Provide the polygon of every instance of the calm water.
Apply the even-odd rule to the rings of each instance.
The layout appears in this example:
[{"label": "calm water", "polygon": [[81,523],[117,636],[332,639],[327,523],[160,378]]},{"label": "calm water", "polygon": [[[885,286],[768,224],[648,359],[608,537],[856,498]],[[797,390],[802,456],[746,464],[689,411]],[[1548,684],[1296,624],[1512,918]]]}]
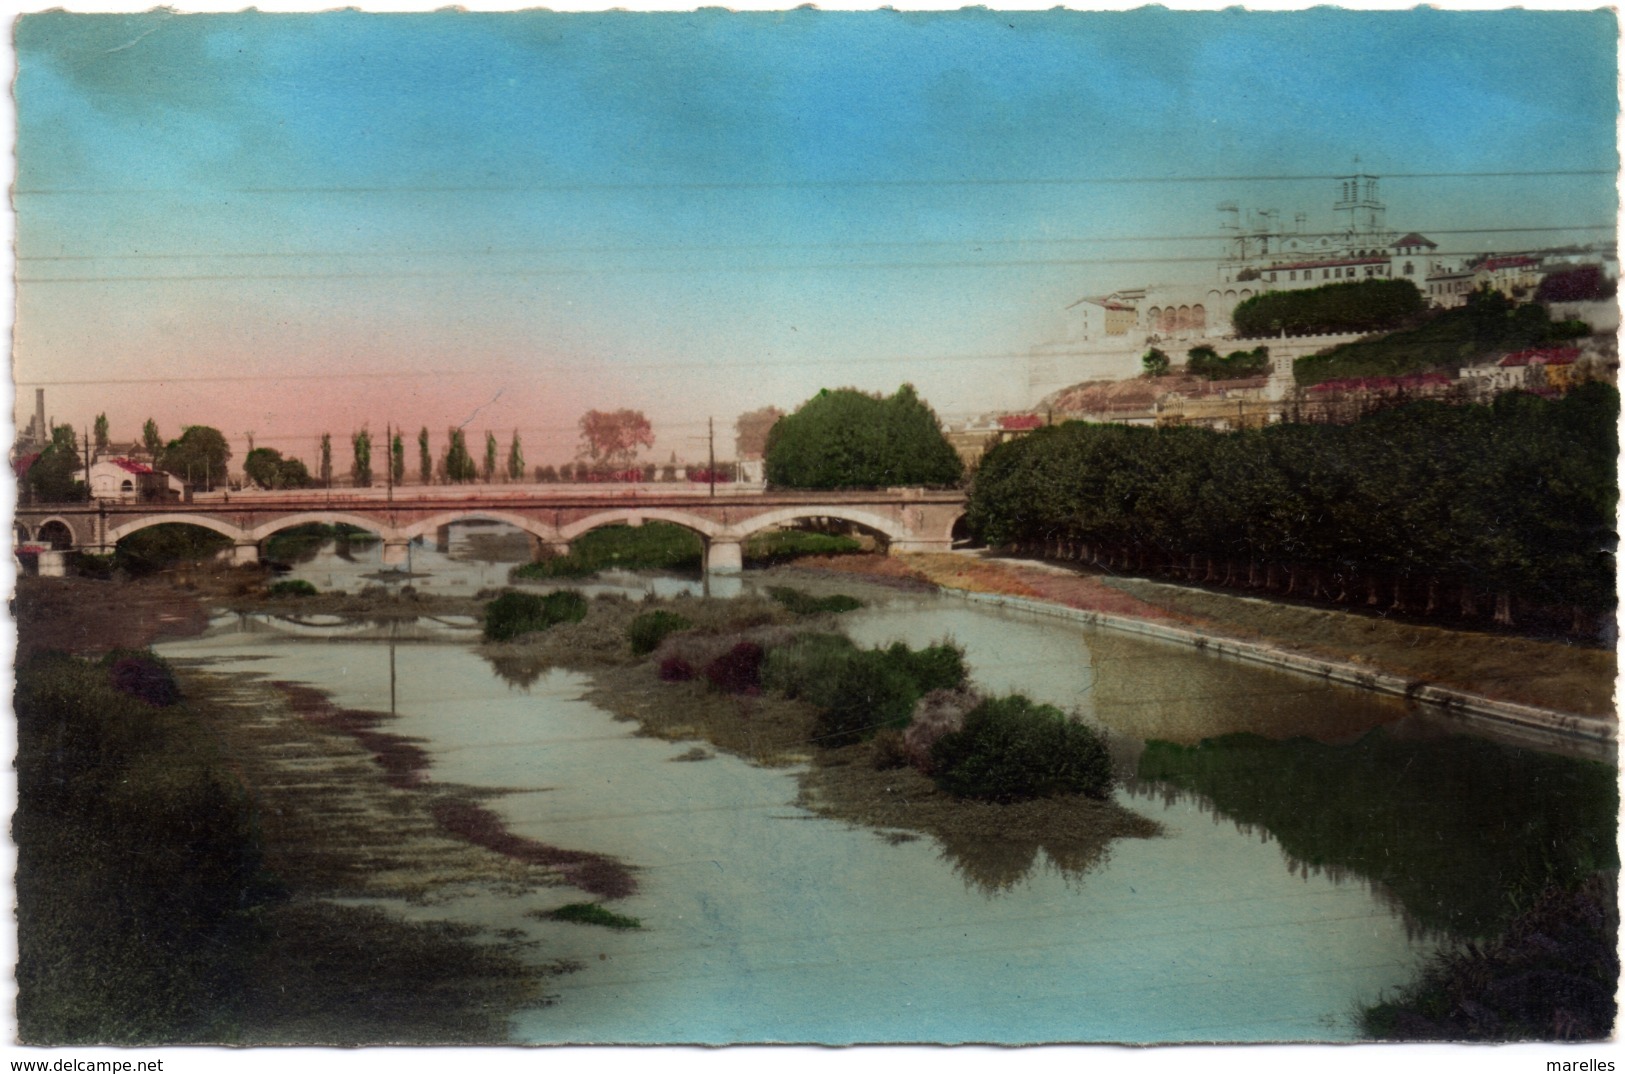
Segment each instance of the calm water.
[{"label": "calm water", "polygon": [[[1112,732],[1128,806],[1164,824],[1164,838],[1116,841],[1105,861],[1080,874],[1021,851],[1000,885],[927,839],[900,843],[796,809],[795,772],[758,769],[722,754],[700,763],[672,763],[690,747],[645,738],[584,701],[585,676],[553,670],[524,691],[507,686],[471,648],[465,624],[436,624],[446,640],[332,642],[347,626],[222,617],[209,635],[164,647],[171,659],[213,658],[216,667],[308,682],[346,706],[397,712],[391,731],[425,740],[437,781],[517,789],[490,802],[516,833],[560,846],[611,853],[638,869],[640,892],[614,908],[644,920],[644,930],[621,933],[525,916],[584,896],[570,889],[460,900],[448,908],[458,918],[535,937],[549,957],[575,958],[584,968],[558,981],[559,1003],[520,1015],[512,1030],[519,1041],[713,1042],[1338,1040],[1351,1038],[1354,1007],[1405,981],[1439,937],[1493,929],[1519,876],[1613,852],[1613,770],[1452,735],[1440,722],[1407,714],[1400,703],[1115,635],[931,597],[866,591],[876,603],[848,619],[861,642],[957,640],[985,690],[1016,691],[1072,709]],[[425,588],[447,592],[452,570],[471,590],[499,584],[505,565],[449,566]],[[313,582],[344,569],[318,558],[299,568]]]}]

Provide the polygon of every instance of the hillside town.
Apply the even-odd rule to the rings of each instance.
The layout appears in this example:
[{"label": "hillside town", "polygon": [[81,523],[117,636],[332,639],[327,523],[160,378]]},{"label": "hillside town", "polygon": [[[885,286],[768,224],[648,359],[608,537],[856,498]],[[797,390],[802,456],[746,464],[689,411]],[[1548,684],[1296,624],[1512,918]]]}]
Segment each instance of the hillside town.
[{"label": "hillside town", "polygon": [[[1482,403],[1511,390],[1557,395],[1586,380],[1616,381],[1618,253],[1610,243],[1480,253],[1451,252],[1421,231],[1400,232],[1387,224],[1379,176],[1360,172],[1337,178],[1331,228],[1312,230],[1308,213],[1298,211],[1286,225],[1276,209],[1244,210],[1231,200],[1218,206],[1226,246],[1210,265],[1206,282],[1145,284],[1078,298],[1067,306],[1065,332],[1031,348],[1027,363],[1028,409],[986,413],[950,428],[950,437],[968,463],[988,448],[1039,426],[1063,420],[1108,421],[1139,425],[1199,425],[1222,430],[1290,421],[1345,422],[1384,407],[1418,399]],[[1496,293],[1510,304],[1541,303],[1552,321],[1584,324],[1585,332],[1559,346],[1510,346],[1460,362],[1444,362],[1396,375],[1304,378],[1296,361],[1332,351],[1376,333],[1348,332],[1246,334],[1232,320],[1243,304],[1262,296],[1378,280],[1411,282],[1428,313],[1461,309],[1477,294]],[[1267,352],[1267,366],[1252,375],[1215,378],[1180,370],[1188,354],[1205,347],[1217,352]],[[1152,350],[1166,353],[1174,365],[1165,375],[1150,375],[1142,362]]]}]

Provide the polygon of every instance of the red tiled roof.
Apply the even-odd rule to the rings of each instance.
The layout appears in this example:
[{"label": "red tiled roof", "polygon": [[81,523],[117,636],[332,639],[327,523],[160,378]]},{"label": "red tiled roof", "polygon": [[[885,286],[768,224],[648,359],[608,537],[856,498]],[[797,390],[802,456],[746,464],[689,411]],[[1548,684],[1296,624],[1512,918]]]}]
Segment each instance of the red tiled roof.
[{"label": "red tiled roof", "polygon": [[14,459],[12,463],[15,475],[20,478],[26,474],[41,456],[41,452],[35,452]]},{"label": "red tiled roof", "polygon": [[1034,429],[1043,425],[1043,419],[1036,415],[1002,415],[999,419],[1000,428],[1009,431],[1022,431]]},{"label": "red tiled roof", "polygon": [[1391,244],[1393,248],[1416,246],[1425,246],[1436,249],[1437,244],[1417,233],[1413,232],[1408,234]]},{"label": "red tiled roof", "polygon": [[108,461],[126,472],[138,475],[151,474],[155,472],[152,467],[137,461],[122,457],[116,457]]},{"label": "red tiled roof", "polygon": [[1489,258],[1480,263],[1475,267],[1480,271],[1495,271],[1502,268],[1525,267],[1539,265],[1539,259],[1533,257],[1521,255],[1494,258]]}]

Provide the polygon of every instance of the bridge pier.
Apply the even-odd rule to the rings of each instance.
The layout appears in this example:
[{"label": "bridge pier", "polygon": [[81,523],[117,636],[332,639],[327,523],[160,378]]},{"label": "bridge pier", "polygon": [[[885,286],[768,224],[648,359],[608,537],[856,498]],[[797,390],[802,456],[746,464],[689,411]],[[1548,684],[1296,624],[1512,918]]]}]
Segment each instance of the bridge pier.
[{"label": "bridge pier", "polygon": [[532,562],[539,562],[545,558],[568,556],[570,551],[569,541],[549,541],[531,533],[527,533],[530,557]]},{"label": "bridge pier", "polygon": [[235,566],[256,565],[260,562],[260,551],[257,542],[238,542],[233,546],[231,563]]},{"label": "bridge pier", "polygon": [[742,543],[736,540],[732,541],[713,538],[707,542],[705,550],[705,574],[729,575],[741,573],[743,568]]},{"label": "bridge pier", "polygon": [[401,538],[386,538],[383,543],[382,554],[382,565],[386,567],[404,566],[408,563],[410,539]]},{"label": "bridge pier", "polygon": [[443,554],[450,552],[451,532],[451,526],[449,524],[436,527],[435,532],[435,550]]}]

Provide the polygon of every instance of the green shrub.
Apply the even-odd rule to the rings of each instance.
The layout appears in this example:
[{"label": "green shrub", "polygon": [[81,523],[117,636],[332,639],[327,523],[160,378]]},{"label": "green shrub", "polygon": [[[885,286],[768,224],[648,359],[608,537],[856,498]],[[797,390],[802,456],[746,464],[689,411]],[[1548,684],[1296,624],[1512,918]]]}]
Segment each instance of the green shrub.
[{"label": "green shrub", "polygon": [[308,581],[300,579],[290,579],[276,582],[269,589],[269,595],[275,597],[296,597],[315,596],[318,592],[315,586]]},{"label": "green shrub", "polygon": [[526,633],[545,630],[558,623],[579,621],[586,617],[587,602],[578,592],[561,589],[544,595],[507,591],[486,605],[484,635],[488,641],[506,641]]},{"label": "green shrub", "polygon": [[936,783],[950,794],[1005,803],[1061,794],[1083,794],[1104,799],[1112,784],[1111,760],[1104,740],[1097,732],[1071,719],[1053,706],[1035,703],[1019,694],[985,701],[965,715],[963,729],[943,736],[932,746],[932,766]]},{"label": "green shrub", "polygon": [[967,676],[962,648],[950,642],[945,641],[915,652],[901,642],[895,643],[885,651],[888,659],[911,678],[921,696],[936,690],[954,690],[965,683]]},{"label": "green shrub", "polygon": [[825,633],[806,633],[798,636],[785,645],[775,647],[769,652],[764,665],[762,679],[764,687],[777,691],[789,698],[806,700],[818,705],[822,696],[821,690],[838,676],[857,648],[845,635]]},{"label": "green shrub", "polygon": [[806,634],[772,650],[765,663],[761,683],[794,699],[805,700],[819,709],[817,736],[827,745],[844,745],[884,728],[905,729],[917,700],[932,690],[957,688],[965,679],[962,651],[947,642],[916,652],[899,642],[885,649],[861,650],[842,634]]},{"label": "green shrub", "polygon": [[796,615],[810,615],[822,613],[843,613],[863,607],[863,602],[850,596],[837,594],[822,598],[815,597],[801,590],[788,587],[769,587],[767,591],[772,599]]},{"label": "green shrub", "polygon": [[884,728],[902,729],[908,725],[915,703],[921,695],[910,675],[882,650],[859,650],[852,653],[835,677],[819,689],[817,735],[822,744],[836,746],[848,744]]},{"label": "green shrub", "polygon": [[627,628],[627,635],[633,654],[644,655],[654,651],[668,635],[688,629],[692,624],[680,615],[662,609],[638,615]]}]

